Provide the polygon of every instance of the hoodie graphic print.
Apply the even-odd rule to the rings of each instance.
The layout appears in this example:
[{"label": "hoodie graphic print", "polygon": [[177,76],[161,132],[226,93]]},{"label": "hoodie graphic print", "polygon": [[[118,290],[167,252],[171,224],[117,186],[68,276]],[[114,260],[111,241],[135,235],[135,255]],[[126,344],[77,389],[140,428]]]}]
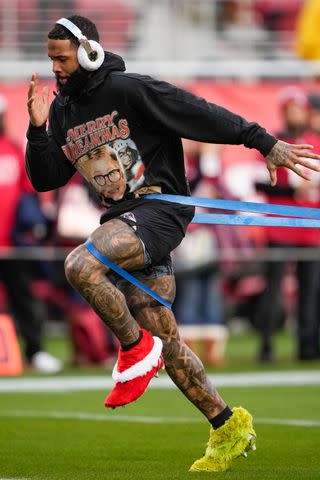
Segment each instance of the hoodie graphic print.
[{"label": "hoodie graphic print", "polygon": [[66,144],[61,147],[66,156],[75,168],[80,172],[96,191],[103,205],[107,207],[112,203],[122,199],[128,192],[132,193],[144,184],[144,165],[135,142],[130,137],[130,129],[127,120],[120,117],[117,111],[89,121],[85,124],[78,125],[68,130]]}]

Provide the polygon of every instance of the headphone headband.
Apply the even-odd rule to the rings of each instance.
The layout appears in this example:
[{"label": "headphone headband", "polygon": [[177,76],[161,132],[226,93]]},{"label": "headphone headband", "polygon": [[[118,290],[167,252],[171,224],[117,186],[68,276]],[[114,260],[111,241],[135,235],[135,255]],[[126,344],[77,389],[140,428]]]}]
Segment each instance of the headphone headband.
[{"label": "headphone headband", "polygon": [[65,18],[60,18],[56,23],[61,25],[63,26],[71,32],[79,41],[80,42],[87,39],[83,34],[81,30],[74,24],[69,20]]}]

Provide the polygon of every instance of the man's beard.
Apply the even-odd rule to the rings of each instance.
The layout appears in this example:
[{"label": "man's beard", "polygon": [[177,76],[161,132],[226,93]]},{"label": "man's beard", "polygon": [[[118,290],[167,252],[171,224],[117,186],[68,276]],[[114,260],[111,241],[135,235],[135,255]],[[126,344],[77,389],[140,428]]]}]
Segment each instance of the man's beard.
[{"label": "man's beard", "polygon": [[89,72],[88,72],[80,67],[80,68],[70,75],[66,84],[64,85],[61,84],[58,77],[56,75],[56,85],[59,92],[63,97],[74,97],[79,96],[87,82],[89,78]]}]

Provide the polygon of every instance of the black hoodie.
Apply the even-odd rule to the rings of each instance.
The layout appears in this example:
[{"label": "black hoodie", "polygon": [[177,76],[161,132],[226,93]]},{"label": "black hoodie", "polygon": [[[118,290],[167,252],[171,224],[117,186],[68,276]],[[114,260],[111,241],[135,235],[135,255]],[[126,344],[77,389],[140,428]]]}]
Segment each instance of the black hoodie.
[{"label": "black hoodie", "polygon": [[51,190],[65,185],[78,169],[99,194],[103,204],[109,208],[106,220],[142,200],[136,198],[152,191],[171,194],[190,195],[185,175],[184,158],[181,137],[204,142],[222,144],[242,144],[249,148],[257,148],[265,157],[277,141],[256,123],[251,123],[227,110],[168,83],[144,75],[125,73],[125,66],[121,57],[107,52],[103,65],[89,77],[86,86],[77,98],[56,97],[50,108],[48,132],[45,125],[38,127],[30,125],[27,133],[26,166],[29,177],[35,189],[39,191]]}]

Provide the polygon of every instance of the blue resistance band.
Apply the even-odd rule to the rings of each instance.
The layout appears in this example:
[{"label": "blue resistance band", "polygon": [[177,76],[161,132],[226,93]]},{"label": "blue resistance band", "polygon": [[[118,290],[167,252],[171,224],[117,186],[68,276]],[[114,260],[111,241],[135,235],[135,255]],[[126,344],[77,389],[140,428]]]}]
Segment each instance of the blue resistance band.
[{"label": "blue resistance band", "polygon": [[85,246],[93,256],[106,265],[115,272],[136,286],[163,305],[167,307],[170,311],[172,308],[171,303],[167,301],[146,286],[126,271],[114,263],[106,257],[100,253],[90,241],[86,241],[84,244]]},{"label": "blue resistance band", "polygon": [[[229,225],[263,226],[316,228],[320,228],[320,210],[313,208],[299,207],[271,204],[244,202],[231,200],[217,199],[210,199],[176,195],[158,194],[152,194],[143,197],[152,200],[160,200],[192,206],[223,210],[231,210],[242,211],[253,213],[275,215],[272,217],[218,214],[207,213],[201,214],[195,214],[192,223]],[[118,274],[136,286],[166,307],[171,310],[173,305],[158,295],[127,272],[115,264],[97,250],[91,242],[88,241],[84,244],[91,254]],[[284,217],[296,217],[294,218],[282,218]]]},{"label": "blue resistance band", "polygon": [[320,220],[297,218],[273,217],[254,216],[218,214],[205,213],[203,214],[195,214],[191,223],[200,224],[232,225],[245,226],[262,226],[285,227],[320,228]]},{"label": "blue resistance band", "polygon": [[209,208],[223,210],[243,211],[251,213],[268,214],[284,216],[316,219],[320,219],[320,210],[315,208],[298,207],[292,206],[271,204],[247,202],[221,199],[212,199],[184,196],[164,194],[151,194],[144,197],[145,199],[156,200],[160,200],[192,206]]}]

